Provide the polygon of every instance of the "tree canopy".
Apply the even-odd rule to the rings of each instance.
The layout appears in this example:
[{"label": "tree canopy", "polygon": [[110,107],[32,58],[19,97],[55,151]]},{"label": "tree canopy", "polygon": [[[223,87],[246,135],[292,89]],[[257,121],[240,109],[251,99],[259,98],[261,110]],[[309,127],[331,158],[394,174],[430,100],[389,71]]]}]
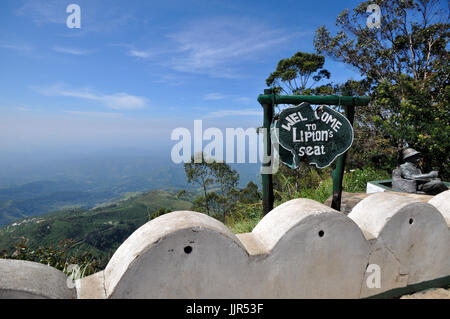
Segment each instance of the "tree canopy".
[{"label": "tree canopy", "polygon": [[267,86],[274,86],[276,93],[283,92],[286,94],[303,94],[305,90],[312,87],[308,87],[308,83],[311,78],[316,82],[325,78],[330,79],[330,73],[325,69],[322,68],[326,59],[322,56],[317,54],[301,52],[297,52],[292,57],[280,60],[275,71],[266,79]]},{"label": "tree canopy", "polygon": [[[386,80],[396,83],[401,75],[405,74],[416,80],[427,80],[443,61],[448,61],[448,54],[446,50],[449,32],[448,15],[440,9],[438,0],[374,0],[361,2],[351,13],[347,8],[337,17],[336,24],[340,30],[333,37],[325,26],[317,28],[314,43],[315,47],[319,53],[324,53],[338,60],[353,66],[366,78],[369,83],[379,83]],[[369,28],[366,24],[367,15],[366,8],[373,3],[380,5],[382,16],[380,28]]]},{"label": "tree canopy", "polygon": [[[207,158],[206,159],[203,153],[192,156],[190,163],[185,163],[184,167],[188,182],[199,185],[203,191],[203,195],[194,200],[194,209],[205,211],[210,216],[214,215],[219,215],[224,219],[227,213],[231,211],[240,193],[236,190],[239,179],[239,175],[236,170],[232,169],[228,164]],[[201,159],[201,161],[194,162],[194,158]],[[181,197],[183,194],[179,193]]]},{"label": "tree canopy", "polygon": [[[441,171],[441,175],[445,178],[450,177],[450,168],[448,156],[450,152],[449,84],[449,53],[447,49],[449,31],[448,12],[443,12],[438,0],[377,0],[361,2],[353,11],[346,9],[337,18],[338,32],[333,36],[325,26],[318,27],[314,40],[315,49],[320,53],[350,65],[357,69],[364,79],[350,84],[353,89],[372,95],[372,101],[367,108],[357,108],[355,124],[370,134],[382,139],[387,137],[390,145],[399,149],[406,146],[415,148],[424,154],[426,169],[436,168]],[[373,2],[381,7],[381,21],[380,28],[369,28],[366,23],[367,16],[366,9]]]}]

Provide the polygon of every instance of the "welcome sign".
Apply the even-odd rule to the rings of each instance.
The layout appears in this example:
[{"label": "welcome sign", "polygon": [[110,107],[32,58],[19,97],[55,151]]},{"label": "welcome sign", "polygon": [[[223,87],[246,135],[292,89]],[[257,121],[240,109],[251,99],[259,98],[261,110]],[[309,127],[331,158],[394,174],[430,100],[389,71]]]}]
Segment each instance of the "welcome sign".
[{"label": "welcome sign", "polygon": [[314,110],[309,103],[304,102],[297,106],[287,108],[281,111],[274,119],[271,126],[271,133],[272,143],[277,146],[281,161],[288,166],[293,169],[297,168],[300,164],[300,158],[305,157],[310,164],[314,164],[319,168],[324,168],[328,166],[340,155],[344,153],[349,149],[353,142],[353,128],[347,118],[338,112],[326,106],[321,106]]}]

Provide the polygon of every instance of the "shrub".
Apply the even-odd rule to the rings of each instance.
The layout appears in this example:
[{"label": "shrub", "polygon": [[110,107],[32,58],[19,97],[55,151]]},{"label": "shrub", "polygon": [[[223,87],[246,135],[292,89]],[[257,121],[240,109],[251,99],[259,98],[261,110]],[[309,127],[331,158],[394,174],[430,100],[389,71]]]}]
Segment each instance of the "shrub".
[{"label": "shrub", "polygon": [[365,192],[366,188],[367,182],[377,180],[389,179],[392,177],[386,171],[382,170],[377,170],[371,167],[367,167],[362,169],[357,169],[344,174],[343,187],[344,191],[351,192]]},{"label": "shrub", "polygon": [[106,267],[106,261],[94,257],[88,252],[84,251],[80,254],[80,247],[76,247],[77,243],[71,240],[63,240],[56,248],[50,247],[41,247],[34,249],[27,247],[23,242],[16,245],[14,254],[10,254],[6,251],[0,252],[0,257],[6,259],[25,260],[39,263],[51,266],[66,273],[66,275],[71,275],[71,271],[67,268],[70,264],[80,266],[80,278],[90,275],[102,270]]}]

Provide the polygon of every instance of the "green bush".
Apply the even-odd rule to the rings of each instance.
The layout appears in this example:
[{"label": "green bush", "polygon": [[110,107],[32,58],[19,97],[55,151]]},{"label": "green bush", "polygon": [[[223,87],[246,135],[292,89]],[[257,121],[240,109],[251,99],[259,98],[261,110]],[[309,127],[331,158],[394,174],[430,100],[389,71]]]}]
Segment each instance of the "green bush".
[{"label": "green bush", "polygon": [[106,267],[106,261],[94,257],[89,253],[85,251],[80,253],[80,249],[74,241],[70,240],[63,240],[56,248],[50,247],[40,247],[34,250],[23,243],[20,243],[15,246],[15,251],[12,255],[5,251],[0,252],[0,258],[9,259],[23,260],[35,262],[51,266],[66,273],[66,275],[71,275],[71,271],[68,268],[69,265],[78,265],[80,268],[80,278],[90,275],[102,270]]},{"label": "green bush", "polygon": [[225,223],[234,233],[244,233],[251,232],[253,229],[262,218],[262,203],[250,203],[252,204],[237,202],[235,210],[231,216],[227,216]]},{"label": "green bush", "polygon": [[347,192],[365,192],[366,188],[367,182],[371,181],[378,180],[390,179],[392,177],[386,171],[382,170],[377,170],[371,167],[367,167],[363,169],[357,169],[344,174],[343,185],[343,190]]}]

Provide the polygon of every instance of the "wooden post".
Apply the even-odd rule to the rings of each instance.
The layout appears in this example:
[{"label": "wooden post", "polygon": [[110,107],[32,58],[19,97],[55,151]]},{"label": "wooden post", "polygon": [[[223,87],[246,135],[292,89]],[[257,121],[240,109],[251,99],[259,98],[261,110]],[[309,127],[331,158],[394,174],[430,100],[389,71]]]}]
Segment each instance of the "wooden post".
[{"label": "wooden post", "polygon": [[[333,187],[333,194],[331,207],[336,210],[340,211],[341,207],[342,189],[342,185],[345,167],[346,160],[348,151],[340,156],[337,161],[336,168],[332,171]],[[346,116],[352,126],[353,126],[355,108],[352,104],[348,106],[344,106]]]},{"label": "wooden post", "polygon": [[[262,193],[263,215],[265,215],[273,209],[274,196],[273,193],[273,183],[272,174],[262,174]],[[267,138],[264,145],[264,154],[269,157],[272,157],[272,146],[270,132],[270,126],[273,118],[274,110],[274,106],[272,102],[262,104],[264,112],[264,116],[263,127],[266,131],[267,135],[266,134]],[[264,92],[265,95],[269,94],[273,94],[272,89],[265,89]],[[269,163],[263,163],[263,167],[269,167],[273,164],[271,160]]]}]

